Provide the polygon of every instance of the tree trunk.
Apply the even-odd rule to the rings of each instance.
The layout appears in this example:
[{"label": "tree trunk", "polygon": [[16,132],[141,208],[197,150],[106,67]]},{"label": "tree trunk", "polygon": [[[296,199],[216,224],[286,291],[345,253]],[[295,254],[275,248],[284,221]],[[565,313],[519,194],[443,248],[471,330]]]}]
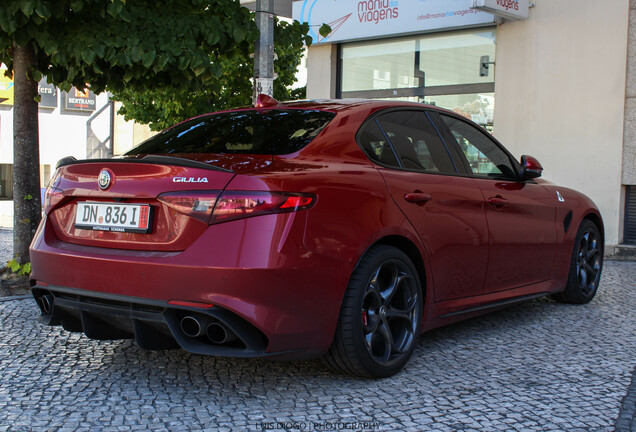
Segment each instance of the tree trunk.
[{"label": "tree trunk", "polygon": [[22,264],[29,262],[29,246],[41,219],[38,117],[38,103],[35,99],[38,94],[38,83],[29,76],[30,69],[35,66],[36,59],[31,45],[24,46],[14,46],[14,100],[13,121],[14,143],[13,186],[14,220],[13,245],[15,259]]}]

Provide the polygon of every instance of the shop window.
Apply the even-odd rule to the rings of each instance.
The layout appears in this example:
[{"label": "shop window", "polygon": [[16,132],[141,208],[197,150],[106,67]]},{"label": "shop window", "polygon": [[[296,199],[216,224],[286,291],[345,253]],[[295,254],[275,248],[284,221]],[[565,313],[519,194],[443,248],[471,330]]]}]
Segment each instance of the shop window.
[{"label": "shop window", "polygon": [[627,186],[626,189],[625,216],[624,239],[624,243],[631,244],[636,244],[636,186]]},{"label": "shop window", "polygon": [[487,57],[489,62],[495,62],[496,29],[465,30],[429,35],[350,43],[340,45],[338,97],[347,98],[396,99],[427,103],[453,110],[486,127],[492,126],[494,102],[494,68],[491,64],[486,73],[480,73],[482,59]]}]

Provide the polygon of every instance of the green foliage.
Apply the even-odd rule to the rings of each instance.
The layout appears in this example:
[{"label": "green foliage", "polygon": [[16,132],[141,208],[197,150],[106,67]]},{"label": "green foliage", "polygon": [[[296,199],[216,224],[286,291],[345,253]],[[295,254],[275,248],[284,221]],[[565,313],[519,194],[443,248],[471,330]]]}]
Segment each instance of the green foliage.
[{"label": "green foliage", "polygon": [[[128,120],[134,120],[140,123],[149,124],[152,130],[162,130],[190,117],[209,112],[234,107],[250,105],[252,94],[253,59],[248,52],[241,52],[231,56],[221,57],[210,55],[210,62],[219,70],[214,79],[209,80],[201,85],[194,83],[185,87],[163,86],[159,85],[140,91],[134,88],[128,88],[113,92],[113,98],[124,104],[118,112]],[[293,89],[289,88],[296,80],[295,75],[302,58],[305,44],[311,45],[311,37],[307,36],[309,25],[297,22],[289,23],[276,19],[274,31],[274,48],[277,58],[274,62],[274,71],[278,78],[274,82],[274,97],[280,100],[300,99],[305,97],[305,88]]]},{"label": "green foliage", "polygon": [[[197,114],[251,103],[253,66],[252,52],[258,32],[251,13],[236,0],[135,0],[10,0],[0,10],[0,61],[12,69],[12,49],[14,45],[31,44],[38,58],[29,76],[37,82],[45,74],[48,81],[67,91],[72,85],[83,89],[87,82],[96,93],[107,89],[124,104],[119,114],[142,123],[150,123],[152,129],[159,130]],[[290,90],[305,46],[311,44],[307,24],[280,22],[276,20],[274,36],[277,59],[274,65],[278,77],[274,83],[274,97],[280,100],[304,98],[304,89]],[[320,30],[321,34],[331,30],[325,25]]]},{"label": "green foliage", "polygon": [[324,24],[320,27],[319,32],[319,34],[324,37],[326,37],[330,34],[332,30],[330,26],[328,24]]},{"label": "green foliage", "polygon": [[[22,71],[26,69],[26,76],[15,75],[16,87],[23,89],[33,85],[45,74],[48,81],[67,91],[72,85],[83,89],[87,84],[97,93],[104,91],[138,91],[171,88],[184,94],[202,91],[208,83],[220,80],[226,72],[222,66],[236,56],[247,56],[258,36],[258,31],[249,11],[241,7],[238,0],[3,0],[0,9],[0,61],[8,67],[7,76],[14,70],[14,53],[20,53]],[[37,149],[37,133],[30,133],[28,122],[23,121],[21,130],[13,130],[17,136],[23,135],[29,138],[14,143],[14,154],[28,154]],[[17,223],[14,233],[15,253],[28,260],[28,246],[34,231]],[[37,164],[28,164],[22,159],[14,163],[15,178],[38,178]],[[37,98],[15,98],[16,113],[37,114]],[[36,205],[27,206],[22,202],[23,213],[29,216],[19,221],[26,226],[32,220],[39,220],[40,210]],[[18,195],[36,194],[35,188],[28,184]]]},{"label": "green foliage", "polygon": [[238,0],[134,0],[9,0],[0,9],[0,61],[12,69],[12,46],[30,44],[35,50],[37,61],[30,75],[36,82],[43,73],[50,82],[67,91],[72,85],[82,88],[88,82],[94,91],[99,92],[107,88],[112,91],[167,86],[178,88],[200,87],[206,82],[219,77],[223,73],[216,63],[236,55],[246,55],[259,34],[248,10],[240,7]]},{"label": "green foliage", "polygon": [[12,272],[17,274],[21,276],[29,276],[31,272],[31,263],[20,264],[15,258],[7,262],[7,266]]}]

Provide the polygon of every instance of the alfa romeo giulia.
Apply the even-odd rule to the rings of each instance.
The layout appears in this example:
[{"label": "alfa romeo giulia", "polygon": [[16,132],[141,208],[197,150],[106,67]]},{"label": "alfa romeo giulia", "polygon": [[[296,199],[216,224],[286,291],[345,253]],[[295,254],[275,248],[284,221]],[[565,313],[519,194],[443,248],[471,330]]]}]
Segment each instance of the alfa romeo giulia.
[{"label": "alfa romeo giulia", "polygon": [[358,376],[384,377],[397,373],[406,363],[424,331],[536,297],[550,296],[557,301],[580,304],[590,302],[598,288],[603,256],[603,221],[595,204],[583,194],[541,179],[542,167],[535,158],[522,155],[519,162],[483,128],[456,113],[431,106],[407,102],[326,100],[282,103],[261,95],[256,106],[203,115],[186,121],[148,139],[119,158],[99,160],[62,159],[45,194],[44,217],[31,246],[32,292],[41,311],[40,321],[97,339],[134,338],[140,347],[148,349],[182,348],[193,353],[221,356],[289,358],[322,356],[333,369]]}]

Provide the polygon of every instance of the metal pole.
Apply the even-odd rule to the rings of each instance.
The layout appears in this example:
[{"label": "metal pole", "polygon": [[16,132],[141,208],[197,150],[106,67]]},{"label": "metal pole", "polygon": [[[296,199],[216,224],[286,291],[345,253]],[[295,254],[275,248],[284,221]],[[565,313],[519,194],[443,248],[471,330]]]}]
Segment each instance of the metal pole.
[{"label": "metal pole", "polygon": [[260,32],[260,36],[256,42],[255,46],[254,63],[254,101],[259,93],[266,94],[273,97],[274,66],[273,68],[274,52],[273,42],[274,32],[274,19],[273,8],[274,0],[257,0],[255,16],[257,26]]}]

